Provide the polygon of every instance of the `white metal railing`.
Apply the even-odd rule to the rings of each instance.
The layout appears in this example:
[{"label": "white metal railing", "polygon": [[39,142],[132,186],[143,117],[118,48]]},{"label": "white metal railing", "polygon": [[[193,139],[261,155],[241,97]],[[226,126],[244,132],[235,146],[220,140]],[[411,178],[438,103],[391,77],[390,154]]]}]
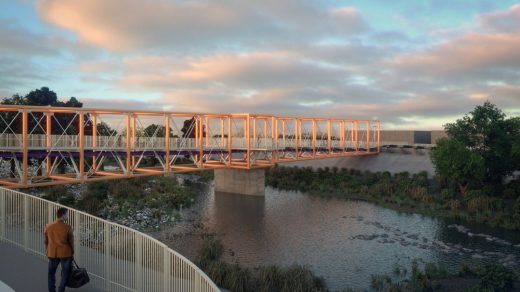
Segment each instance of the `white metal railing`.
[{"label": "white metal railing", "polygon": [[[84,146],[86,150],[126,150],[126,138],[123,136],[97,136],[95,146],[92,136],[84,136]],[[251,150],[264,150],[269,151],[296,147],[296,139],[250,137],[249,144]],[[135,137],[131,149],[139,151],[142,150],[165,150],[165,137]],[[79,146],[79,136],[75,135],[51,135],[50,144],[50,149],[59,150],[77,149]],[[195,138],[170,138],[170,150],[195,149],[200,149],[199,141]],[[5,134],[0,134],[0,150],[5,149],[22,149],[22,138],[20,134]],[[202,145],[204,150],[218,149],[222,150],[228,148],[229,141],[227,137],[223,139],[219,137],[202,138]],[[42,134],[29,134],[27,145],[28,149],[46,149],[46,135]],[[233,149],[247,149],[247,139],[243,137],[231,137],[231,145]],[[366,144],[366,139],[362,138],[357,142],[350,140],[344,141],[345,148],[365,148]],[[298,147],[313,148],[313,142],[312,138],[304,138],[298,140]],[[317,148],[329,148],[328,140],[324,139],[316,139],[315,144]],[[341,141],[337,140],[331,140],[331,148],[342,148]],[[370,140],[370,148],[377,147],[377,142]]]},{"label": "white metal railing", "polygon": [[[93,285],[105,291],[198,291],[203,292],[220,291],[208,276],[191,262],[159,241],[147,235],[124,226],[113,223],[74,209],[68,208],[68,223],[74,228],[75,253],[74,257],[79,264],[87,269],[91,277],[91,281],[89,285]],[[39,257],[45,258],[43,230],[46,224],[53,221],[56,211],[61,205],[33,196],[9,189],[0,188],[0,239],[18,246]]]}]

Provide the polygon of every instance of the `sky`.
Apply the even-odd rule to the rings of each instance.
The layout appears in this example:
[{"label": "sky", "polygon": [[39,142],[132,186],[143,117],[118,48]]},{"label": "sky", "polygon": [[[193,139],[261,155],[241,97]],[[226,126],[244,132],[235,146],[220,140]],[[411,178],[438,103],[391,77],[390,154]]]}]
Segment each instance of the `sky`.
[{"label": "sky", "polygon": [[488,100],[502,108],[509,116],[520,116],[520,3],[504,0],[392,0],[333,0],[262,0],[0,0],[0,97],[9,97],[15,94],[24,94],[46,85],[63,99],[75,96],[87,107],[98,107],[220,113],[244,112],[283,115],[381,119],[383,129],[438,129]]}]

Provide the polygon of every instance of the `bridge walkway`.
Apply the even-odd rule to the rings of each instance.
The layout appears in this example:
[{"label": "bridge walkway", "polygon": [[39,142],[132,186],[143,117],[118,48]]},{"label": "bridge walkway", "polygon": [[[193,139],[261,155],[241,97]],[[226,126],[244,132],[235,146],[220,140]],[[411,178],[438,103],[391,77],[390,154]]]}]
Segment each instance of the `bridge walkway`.
[{"label": "bridge walkway", "polygon": [[[12,244],[0,241],[0,281],[4,283],[16,291],[47,291],[47,260],[39,256],[35,256],[34,254],[25,252],[23,249]],[[91,291],[93,292],[102,291],[89,284],[88,284],[73,291]],[[60,280],[60,267],[56,274],[56,280],[58,284]]]}]

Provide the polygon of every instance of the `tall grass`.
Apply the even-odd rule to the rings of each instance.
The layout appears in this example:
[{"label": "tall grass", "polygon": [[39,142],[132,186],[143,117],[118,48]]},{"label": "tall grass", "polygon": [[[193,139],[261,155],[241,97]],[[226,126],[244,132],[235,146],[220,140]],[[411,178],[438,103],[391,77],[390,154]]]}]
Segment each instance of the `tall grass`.
[{"label": "tall grass", "polygon": [[323,278],[316,277],[308,267],[299,265],[293,265],[289,267],[267,266],[263,266],[252,268],[243,267],[236,263],[228,263],[222,260],[221,257],[224,249],[222,243],[215,236],[210,236],[205,241],[201,249],[195,262],[218,286],[233,291],[247,291],[274,292],[279,291],[283,292],[302,291],[327,291]]}]

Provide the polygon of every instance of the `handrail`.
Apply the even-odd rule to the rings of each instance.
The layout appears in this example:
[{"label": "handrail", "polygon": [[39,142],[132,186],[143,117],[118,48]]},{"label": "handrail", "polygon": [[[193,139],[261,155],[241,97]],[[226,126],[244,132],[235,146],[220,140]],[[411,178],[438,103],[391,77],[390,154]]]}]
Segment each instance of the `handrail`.
[{"label": "handrail", "polygon": [[66,207],[69,211],[68,223],[73,227],[74,231],[75,258],[81,266],[86,268],[91,277],[91,284],[106,291],[196,291],[205,292],[220,291],[210,278],[194,264],[186,258],[159,241],[145,234],[122,225],[114,223],[68,207],[17,191],[0,187],[0,240],[14,244],[40,257],[45,258],[43,231],[46,224],[53,221],[56,210],[60,207]]}]

